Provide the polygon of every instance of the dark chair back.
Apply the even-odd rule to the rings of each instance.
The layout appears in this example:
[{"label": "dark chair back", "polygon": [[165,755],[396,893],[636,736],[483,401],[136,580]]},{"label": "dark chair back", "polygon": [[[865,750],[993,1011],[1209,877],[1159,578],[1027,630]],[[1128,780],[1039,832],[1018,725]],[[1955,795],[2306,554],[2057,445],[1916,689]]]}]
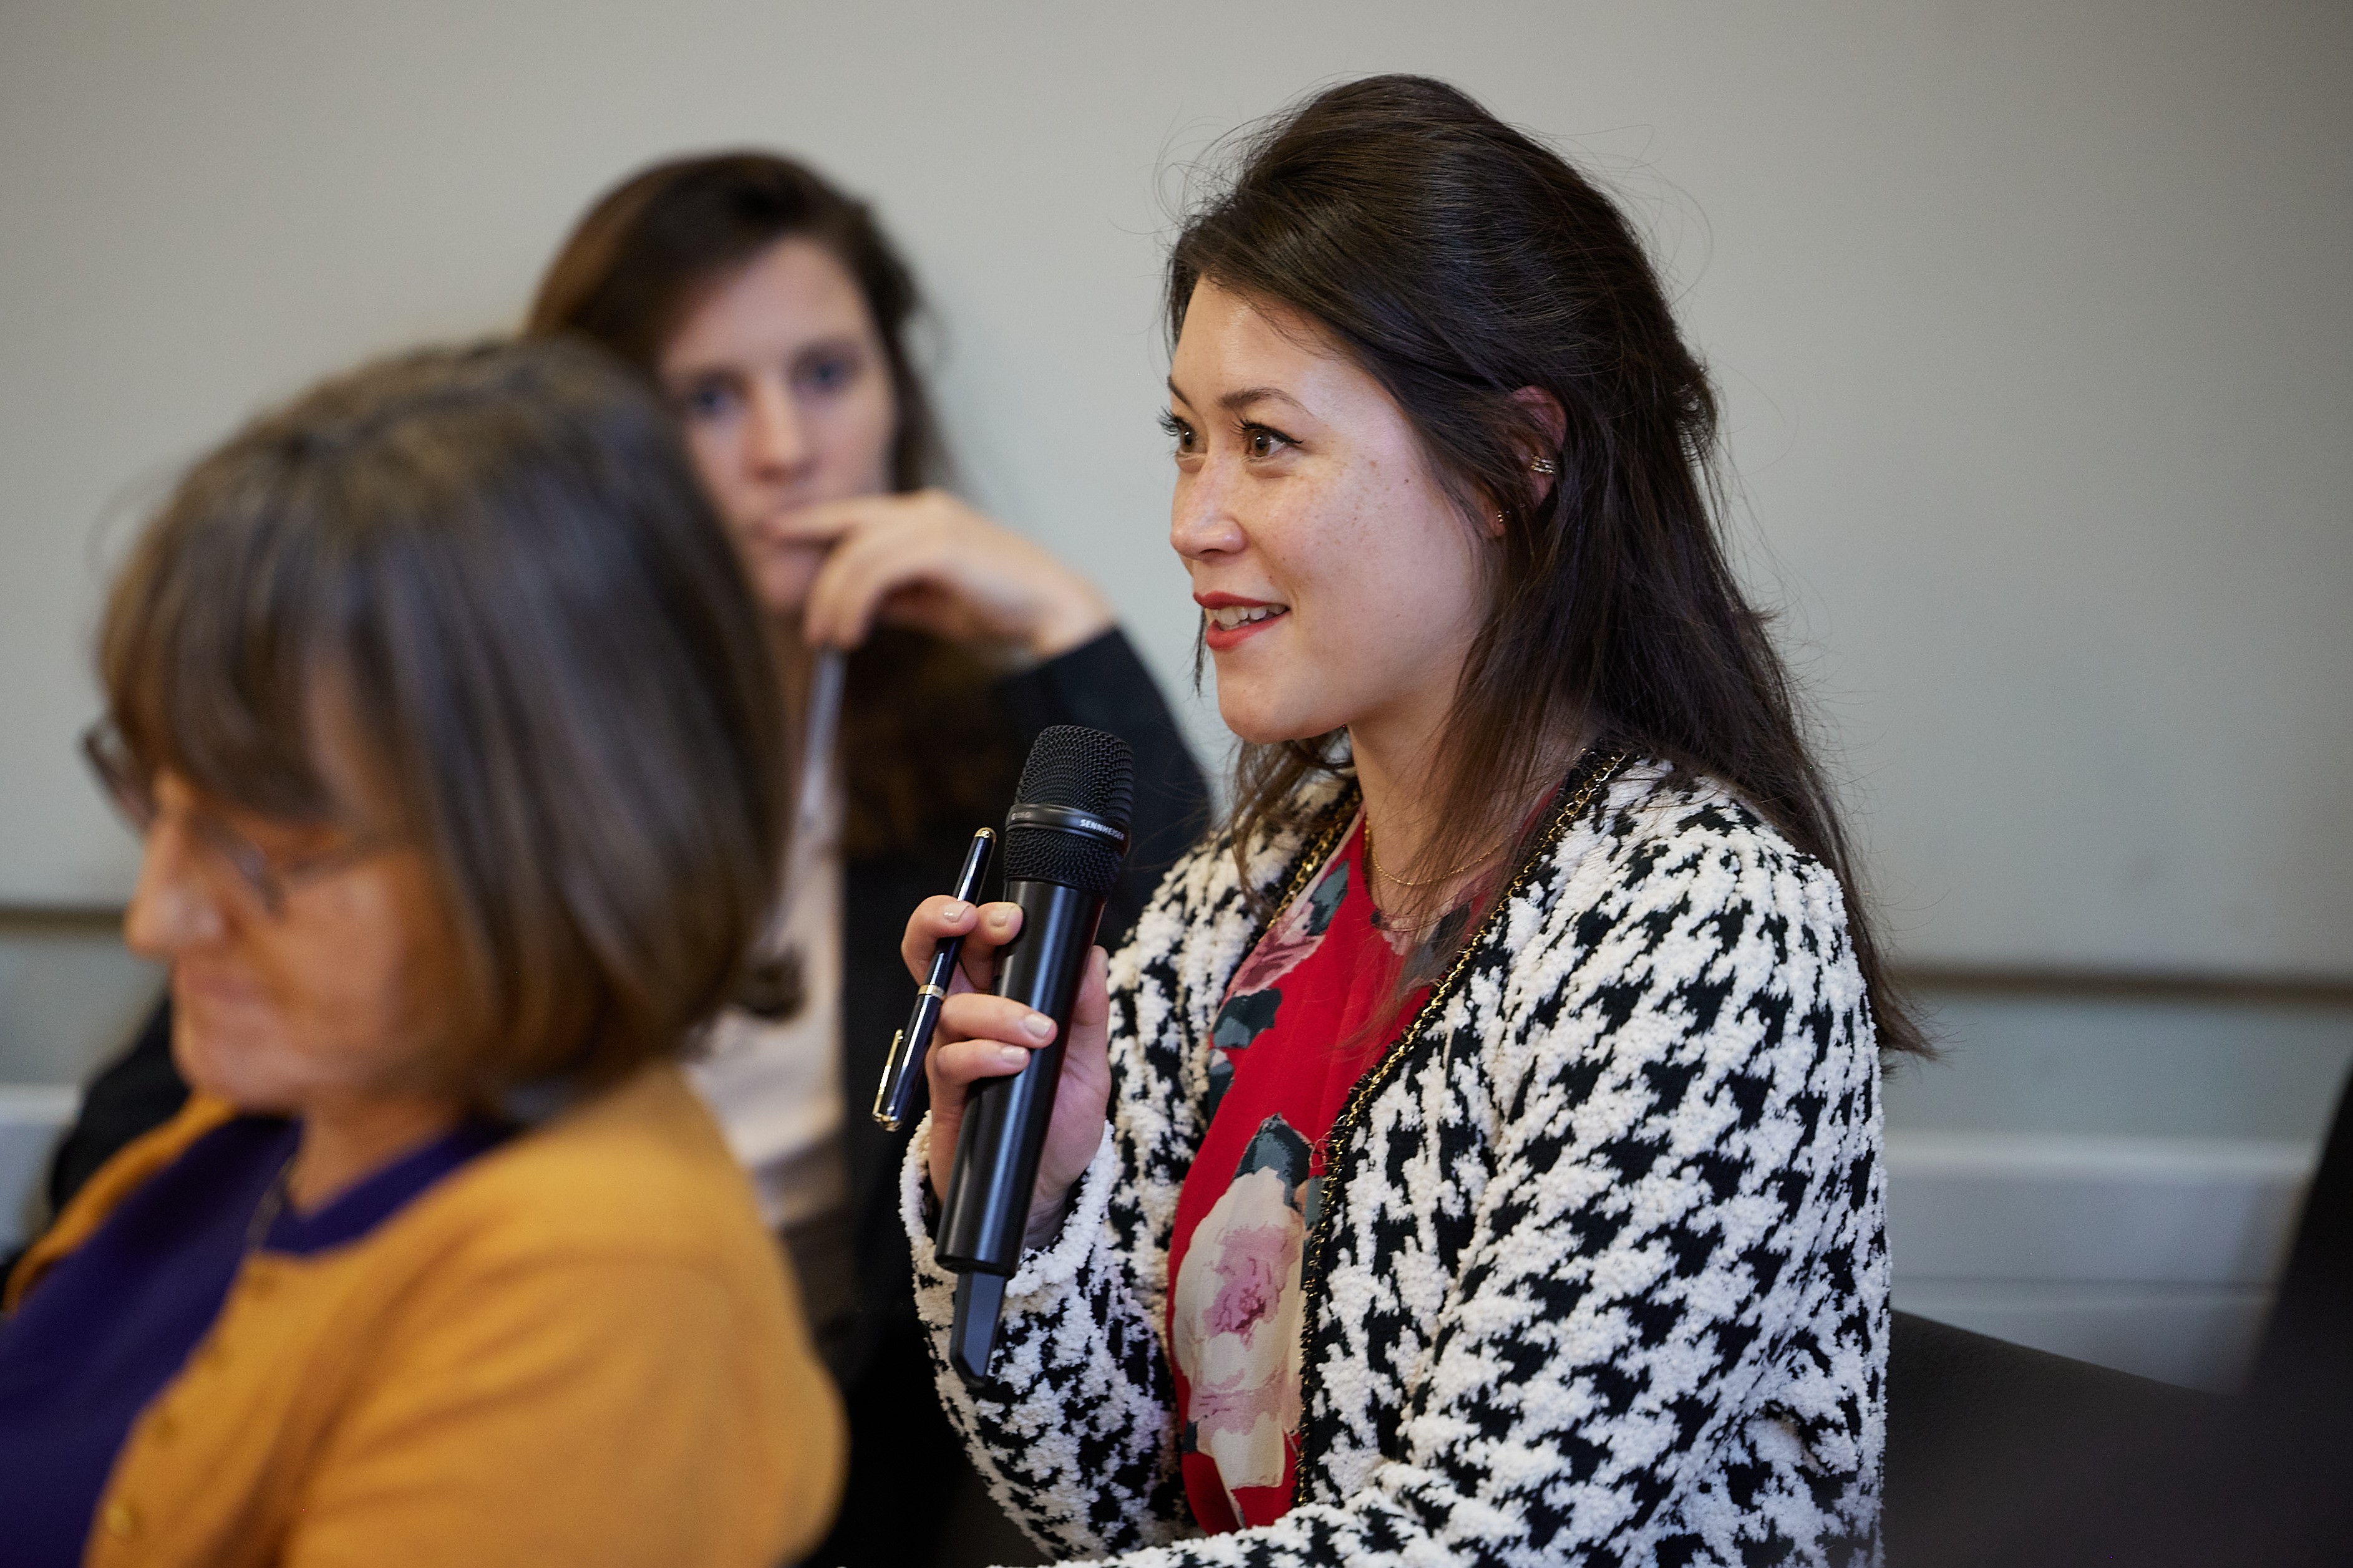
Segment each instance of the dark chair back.
[{"label": "dark chair back", "polygon": [[2136,1457],[2189,1445],[2222,1405],[2216,1397],[2059,1356],[1901,1311],[1894,1314],[1889,1375],[1889,1422],[1883,1526],[1888,1568],[1934,1568],[2031,1561],[2016,1554],[2052,1536],[2049,1515],[2063,1512],[2070,1529],[2093,1528],[2111,1510],[2129,1515]]},{"label": "dark chair back", "polygon": [[2323,1395],[2342,1407],[2353,1405],[2353,1081],[2342,1092],[2316,1172],[2306,1197],[2296,1235],[2283,1275],[2277,1302],[2251,1379],[2251,1387],[2265,1396],[2298,1401]]}]

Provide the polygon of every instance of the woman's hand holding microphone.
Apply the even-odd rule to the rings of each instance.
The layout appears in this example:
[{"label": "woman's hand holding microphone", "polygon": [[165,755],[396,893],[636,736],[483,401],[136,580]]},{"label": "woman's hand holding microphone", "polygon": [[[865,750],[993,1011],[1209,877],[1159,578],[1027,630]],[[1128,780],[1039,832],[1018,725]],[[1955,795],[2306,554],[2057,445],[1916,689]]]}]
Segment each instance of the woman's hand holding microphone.
[{"label": "woman's hand holding microphone", "polygon": [[[927,1175],[935,1196],[947,1188],[966,1095],[976,1080],[1013,1075],[1028,1062],[1030,1051],[1053,1042],[1053,1020],[1019,1003],[990,994],[997,952],[1019,933],[1023,911],[1013,903],[969,904],[935,895],[918,907],[906,927],[902,953],[914,979],[923,982],[936,942],[956,935],[964,938],[960,963],[925,1062],[932,1120]],[[1107,959],[1100,947],[1092,949],[1075,1000],[1069,1038],[1029,1215],[1026,1243],[1034,1248],[1050,1242],[1103,1135],[1109,1102]]]}]

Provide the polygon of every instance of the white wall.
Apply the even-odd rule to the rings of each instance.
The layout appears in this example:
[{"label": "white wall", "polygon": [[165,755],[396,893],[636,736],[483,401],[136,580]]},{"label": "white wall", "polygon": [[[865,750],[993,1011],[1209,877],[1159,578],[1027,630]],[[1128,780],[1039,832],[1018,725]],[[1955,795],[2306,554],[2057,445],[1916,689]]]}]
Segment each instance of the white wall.
[{"label": "white wall", "polygon": [[507,323],[573,214],[614,176],[658,154],[749,141],[797,149],[878,199],[927,279],[945,321],[944,402],[976,493],[1103,577],[1172,685],[1184,670],[1191,621],[1165,545],[1166,458],[1152,420],[1161,361],[1154,309],[1165,171],[1218,132],[1335,77],[1395,68],[1449,76],[1618,179],[1686,286],[1686,317],[1729,392],[1751,558],[1828,705],[1905,951],[1926,960],[2353,973],[2353,638],[2343,609],[2353,583],[2353,12],[2338,4],[1594,5],[783,5],[713,0],[641,5],[406,0],[399,5],[85,3],[0,10],[0,902],[108,901],[126,889],[129,848],[77,774],[69,739],[94,707],[83,655],[103,567],[159,479],[259,404],[371,351]]},{"label": "white wall", "polygon": [[[786,5],[713,0],[653,5],[27,2],[0,7],[0,903],[111,902],[127,889],[130,849],[77,773],[70,739],[95,707],[84,652],[105,567],[168,475],[254,408],[365,353],[507,325],[580,205],[626,170],[670,153],[753,142],[797,150],[878,200],[941,307],[943,402],[975,496],[1102,577],[1173,689],[1182,685],[1193,622],[1163,540],[1167,468],[1155,412],[1157,262],[1182,165],[1215,135],[1322,82],[1381,68],[1445,75],[1600,169],[1653,233],[1729,400],[1745,557],[1824,703],[1902,951],[1914,963],[2353,974],[2353,8],[2328,3],[1782,4]],[[2353,1049],[2353,1009],[1932,995],[1951,1055],[1888,1086],[1898,1302],[2036,1343],[2174,1378],[2227,1384],[2261,1320],[2296,1190]],[[156,978],[87,922],[0,921],[0,1247],[11,1242],[71,1084],[126,1037]]]}]

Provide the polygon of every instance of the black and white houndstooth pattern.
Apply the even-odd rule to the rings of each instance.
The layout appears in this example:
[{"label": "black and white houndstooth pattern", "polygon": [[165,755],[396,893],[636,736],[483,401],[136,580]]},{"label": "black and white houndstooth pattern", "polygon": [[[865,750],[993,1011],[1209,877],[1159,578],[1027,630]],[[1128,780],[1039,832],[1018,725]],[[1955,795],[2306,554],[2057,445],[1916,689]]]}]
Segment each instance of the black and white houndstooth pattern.
[{"label": "black and white houndstooth pattern", "polygon": [[[1028,1256],[1009,1287],[993,1383],[976,1396],[944,1363],[954,1278],[935,1264],[921,1212],[925,1133],[908,1156],[904,1206],[944,1398],[998,1499],[1050,1551],[1148,1564],[1847,1563],[1873,1561],[1883,1436],[1888,1301],[1876,1049],[1836,879],[1719,786],[1655,763],[1624,770],[1490,930],[1443,1014],[1364,1108],[1353,1177],[1338,1198],[1326,1287],[1312,1318],[1297,1506],[1273,1526],[1199,1539],[1177,1480],[1175,1415],[1164,1343],[1167,1246],[1181,1183],[1203,1136],[1212,1017],[1258,927],[1221,840],[1175,867],[1112,969],[1113,1123],[1057,1242]],[[1260,847],[1250,871],[1261,889],[1279,888],[1303,847],[1293,835]]]}]

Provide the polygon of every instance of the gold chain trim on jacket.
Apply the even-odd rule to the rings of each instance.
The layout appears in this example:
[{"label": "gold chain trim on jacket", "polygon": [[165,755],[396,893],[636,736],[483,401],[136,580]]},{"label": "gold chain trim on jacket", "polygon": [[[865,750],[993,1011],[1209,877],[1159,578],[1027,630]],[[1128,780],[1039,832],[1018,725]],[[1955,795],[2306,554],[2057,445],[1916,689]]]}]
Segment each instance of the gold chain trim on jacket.
[{"label": "gold chain trim on jacket", "polygon": [[[1522,858],[1511,880],[1409,1025],[1351,1091],[1326,1137],[1327,1163],[1318,1211],[1306,1240],[1302,1273],[1303,1306],[1301,1325],[1303,1458],[1306,1412],[1311,1408],[1314,1373],[1313,1348],[1326,1267],[1326,1255],[1347,1175],[1353,1173],[1354,1136],[1364,1108],[1391,1077],[1446,1005],[1473,958],[1571,826],[1586,811],[1628,758],[1621,748],[1593,764]],[[1277,912],[1302,890],[1303,880],[1295,875]],[[1329,855],[1328,843],[1321,842],[1307,865],[1319,867]],[[1341,830],[1354,816],[1342,816]]]}]

